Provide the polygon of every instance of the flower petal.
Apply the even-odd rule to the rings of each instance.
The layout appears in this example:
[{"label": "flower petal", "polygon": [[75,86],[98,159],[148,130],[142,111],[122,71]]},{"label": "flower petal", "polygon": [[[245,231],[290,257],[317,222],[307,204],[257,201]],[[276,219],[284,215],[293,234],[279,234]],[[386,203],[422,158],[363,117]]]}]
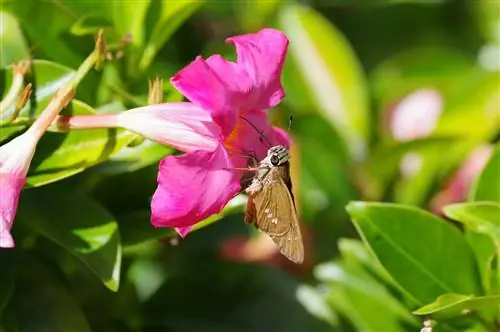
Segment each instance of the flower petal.
[{"label": "flower petal", "polygon": [[220,212],[226,204],[240,189],[239,178],[239,173],[224,168],[232,168],[233,164],[223,146],[219,145],[213,152],[197,151],[180,156],[169,156],[161,161],[158,179],[158,187],[153,197],[151,205],[152,209],[152,224],[157,227],[174,227],[178,228],[191,226],[205,219],[211,215]]},{"label": "flower petal", "polygon": [[171,79],[171,83],[192,102],[209,111],[216,123],[221,127],[223,135],[228,135],[232,130],[236,122],[239,106],[245,99],[250,90],[251,82],[244,72],[233,63],[226,61],[219,56],[214,56],[206,61],[199,57],[180,71]]},{"label": "flower petal", "polygon": [[244,153],[250,153],[255,155],[260,160],[264,158],[267,154],[267,150],[273,145],[274,134],[267,118],[267,112],[260,110],[247,112],[241,119],[240,117],[230,137],[224,140],[224,146],[232,153],[236,155]]},{"label": "flower petal", "polygon": [[21,190],[25,182],[26,177],[8,173],[2,173],[0,176],[0,248],[10,248],[14,247],[14,241],[10,233],[12,226],[15,217]]},{"label": "flower petal", "polygon": [[207,111],[191,103],[171,103],[152,105],[133,109],[119,114],[119,124],[123,127],[138,133],[147,138],[172,147],[185,152],[189,152],[197,150],[204,150],[211,151],[217,146],[221,133],[220,127],[215,123]]},{"label": "flower petal", "polygon": [[281,85],[280,79],[285,58],[288,46],[288,38],[281,32],[274,29],[263,29],[256,33],[237,36],[226,39],[226,42],[235,44],[237,54],[237,63],[243,67],[253,81],[255,88],[255,92],[254,101],[250,108],[267,109],[276,106],[285,95],[284,91]]}]

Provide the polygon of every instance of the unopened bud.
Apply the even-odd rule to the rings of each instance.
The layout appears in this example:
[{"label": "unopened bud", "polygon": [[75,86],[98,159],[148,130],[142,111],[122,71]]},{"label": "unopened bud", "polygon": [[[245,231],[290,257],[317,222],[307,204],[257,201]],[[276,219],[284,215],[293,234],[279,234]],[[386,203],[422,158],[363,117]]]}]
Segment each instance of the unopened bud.
[{"label": "unopened bud", "polygon": [[153,80],[148,82],[149,87],[148,98],[148,105],[161,104],[163,101],[163,80],[156,76]]},{"label": "unopened bud", "polygon": [[101,69],[106,58],[107,52],[107,48],[106,41],[104,35],[104,30],[100,29],[97,34],[95,45],[95,51],[97,55],[97,59],[96,62],[95,67],[96,71]]},{"label": "unopened bud", "polygon": [[21,62],[14,64],[12,67],[13,72],[14,76],[19,75],[24,76],[26,75],[30,68],[30,62],[28,61],[21,61]]},{"label": "unopened bud", "polygon": [[12,120],[16,118],[20,111],[26,104],[30,98],[32,93],[32,84],[28,83],[22,91],[16,103],[16,110]]}]

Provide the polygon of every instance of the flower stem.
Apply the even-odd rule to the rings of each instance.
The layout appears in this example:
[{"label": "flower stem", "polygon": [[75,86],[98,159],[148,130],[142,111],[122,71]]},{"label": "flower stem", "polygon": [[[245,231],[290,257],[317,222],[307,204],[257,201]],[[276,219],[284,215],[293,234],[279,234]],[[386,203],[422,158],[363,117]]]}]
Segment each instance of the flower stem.
[{"label": "flower stem", "polygon": [[62,132],[67,132],[71,130],[100,129],[98,128],[115,128],[119,127],[118,118],[119,113],[111,113],[107,114],[86,115],[76,116],[70,116],[58,115],[48,130]]},{"label": "flower stem", "polygon": [[63,108],[70,102],[74,95],[74,91],[78,85],[89,71],[101,60],[104,52],[102,31],[100,30],[94,51],[84,60],[69,83],[61,88],[52,99],[27,132],[30,132],[37,137],[40,138],[58,115]]},{"label": "flower stem", "polygon": [[13,80],[8,92],[5,97],[0,103],[0,124],[11,121],[13,115],[7,113],[12,107],[13,113],[14,111],[15,100],[23,88],[24,77],[27,72],[29,68],[28,64],[24,62],[17,64],[13,65],[12,69],[13,75]]}]

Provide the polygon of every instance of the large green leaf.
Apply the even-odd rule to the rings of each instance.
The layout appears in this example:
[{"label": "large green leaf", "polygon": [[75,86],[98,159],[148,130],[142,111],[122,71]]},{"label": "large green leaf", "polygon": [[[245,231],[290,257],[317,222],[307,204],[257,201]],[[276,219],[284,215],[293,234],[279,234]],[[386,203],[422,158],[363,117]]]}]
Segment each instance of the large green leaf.
[{"label": "large green leaf", "polygon": [[473,253],[461,233],[456,227],[433,215],[420,209],[393,204],[358,202],[352,202],[346,207],[358,231],[367,245],[371,248],[381,263],[399,285],[423,304],[431,302],[440,295],[446,293],[458,293],[476,295],[481,294]]},{"label": "large green leaf", "polygon": [[475,232],[486,234],[498,245],[500,245],[500,203],[488,202],[472,202],[470,203],[465,203],[449,205],[444,208],[444,213],[449,217],[457,221],[464,223],[466,227]]},{"label": "large green leaf", "polygon": [[[309,106],[309,110],[318,109],[324,116],[337,130],[346,141],[352,154],[357,157],[362,157],[365,152],[367,138],[369,134],[369,111],[365,78],[360,65],[351,47],[341,32],[320,14],[312,9],[298,4],[284,5],[279,15],[278,26],[286,33],[290,40],[290,48],[288,61],[292,71],[285,74],[284,84],[286,89],[287,82],[296,80],[303,81],[302,86],[306,87],[306,91],[296,91],[296,93],[288,93],[288,97],[285,102],[289,101],[292,108],[295,104],[293,100],[304,98],[306,94],[311,97]],[[289,77],[291,73],[296,75]]]},{"label": "large green leaf", "polygon": [[0,47],[0,68],[4,68],[13,63],[23,60],[28,60],[30,56],[27,43],[25,39],[16,17],[6,12],[1,11],[3,8],[0,7],[0,40],[1,40]]},{"label": "large green leaf", "polygon": [[[32,164],[27,181],[28,186],[40,186],[57,181],[83,171],[87,168],[107,159],[114,154],[121,150],[135,138],[135,134],[126,131],[121,129],[93,129],[85,130],[71,131],[67,133],[56,133],[48,132],[43,136],[38,145]],[[81,102],[75,100],[71,102],[71,106],[68,113],[75,115],[82,115],[95,114],[95,111],[89,106]]]},{"label": "large green leaf", "polygon": [[62,246],[84,262],[104,283],[109,289],[116,291],[119,286],[120,276],[121,254],[120,236],[117,221],[100,204],[83,194],[58,186],[50,186],[24,191],[18,210],[19,221],[27,224],[51,240]]},{"label": "large green leaf", "polygon": [[90,332],[91,329],[83,313],[73,298],[56,279],[55,275],[40,263],[28,257],[24,257],[18,274],[17,285],[16,289],[8,309],[10,318],[15,320],[17,324],[16,331],[23,332],[43,332],[47,331],[56,332]]},{"label": "large green leaf", "polygon": [[500,295],[479,297],[475,297],[470,295],[454,294],[444,294],[436,299],[436,301],[419,308],[412,313],[419,315],[430,315],[435,319],[451,319],[456,317],[473,313],[482,317],[491,322],[495,318],[499,318],[500,308]]},{"label": "large green leaf", "polygon": [[139,66],[142,71],[146,70],[153,60],[156,54],[176,30],[203,2],[203,0],[187,0],[181,1],[165,0],[167,1],[152,0],[150,11],[152,13],[151,17],[148,17],[148,22],[155,22],[151,28],[151,34],[144,49],[144,52],[140,61]]},{"label": "large green leaf", "polygon": [[500,144],[497,144],[493,153],[476,182],[474,186],[471,190],[469,200],[476,201],[491,201],[495,202],[500,203]]}]

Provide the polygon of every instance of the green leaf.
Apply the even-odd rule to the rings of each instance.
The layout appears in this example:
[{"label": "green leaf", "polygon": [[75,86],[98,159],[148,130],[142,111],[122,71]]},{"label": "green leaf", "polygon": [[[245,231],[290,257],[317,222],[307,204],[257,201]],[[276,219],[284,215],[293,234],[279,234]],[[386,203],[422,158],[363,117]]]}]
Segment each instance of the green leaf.
[{"label": "green leaf", "polygon": [[500,81],[498,72],[491,72],[476,68],[467,75],[462,74],[461,84],[457,89],[448,95],[444,110],[434,131],[435,134],[450,136],[461,136],[473,138],[480,140],[488,140],[492,139],[497,135],[500,124]]},{"label": "green leaf", "polygon": [[476,182],[474,186],[471,190],[469,200],[476,201],[491,201],[495,202],[500,203],[500,144],[497,144],[494,151],[479,177]]},{"label": "green leaf", "polygon": [[162,46],[189,16],[193,14],[198,7],[205,1],[201,0],[191,0],[177,1],[169,0],[165,1],[153,0],[151,4],[150,12],[154,13],[152,18],[148,18],[148,22],[156,22],[151,29],[151,34],[145,47],[138,67],[143,71],[147,69]]},{"label": "green leaf", "polygon": [[454,294],[445,294],[438,297],[434,302],[424,306],[414,311],[413,314],[420,315],[431,315],[434,319],[441,320],[454,318],[456,317],[473,313],[485,317],[489,322],[499,315],[500,309],[500,295],[493,296],[475,297],[470,295]]},{"label": "green leaf", "polygon": [[98,165],[91,171],[94,171],[104,175],[112,175],[127,172],[132,172],[158,162],[160,160],[173,152],[173,149],[151,141],[147,140],[137,146],[133,147],[126,146],[105,162]]},{"label": "green leaf", "polygon": [[28,46],[25,38],[17,20],[14,16],[8,13],[0,11],[0,68],[4,68],[11,64],[15,63],[21,60],[28,60],[30,57]]},{"label": "green leaf", "polygon": [[[107,159],[118,152],[134,139],[135,134],[126,131],[121,129],[91,129],[85,130],[71,131],[67,133],[47,132],[40,141],[33,159],[27,181],[27,185],[36,187],[48,184],[63,179],[80,172],[98,163]],[[82,102],[73,100],[69,109],[72,115],[82,115],[95,114],[95,110]]]},{"label": "green leaf", "polygon": [[18,217],[20,221],[26,223],[45,236],[63,247],[80,259],[101,279],[108,288],[114,291],[118,290],[120,278],[121,252],[120,237],[118,225],[113,216],[98,203],[85,195],[59,186],[50,186],[24,191],[18,210]]},{"label": "green leaf", "polygon": [[17,327],[16,331],[23,332],[43,331],[60,332],[90,332],[91,329],[83,313],[73,298],[56,279],[54,274],[39,262],[33,260],[28,257],[24,257],[18,275],[16,289],[8,309],[11,317],[17,321]]},{"label": "green leaf", "polygon": [[[344,261],[339,263],[327,263],[317,266],[314,272],[316,278],[325,282],[328,290],[327,297],[330,304],[344,316],[349,319],[357,331],[403,331],[401,321],[417,326],[417,322],[408,312],[406,308],[379,282],[372,276],[362,269],[361,265],[347,264]],[[380,312],[384,313],[382,316]]]},{"label": "green leaf", "polygon": [[285,101],[294,106],[294,99],[300,99],[306,95],[310,96],[309,110],[319,109],[323,115],[334,127],[346,141],[352,154],[357,157],[363,157],[366,149],[366,143],[369,133],[369,112],[367,92],[365,78],[357,58],[345,37],[326,19],[313,9],[297,4],[284,5],[279,15],[278,24],[280,29],[284,31],[290,40],[288,59],[292,68],[292,72],[297,74],[293,77],[288,76],[284,80],[286,91],[289,80],[302,80],[306,90],[296,94],[290,93]]},{"label": "green leaf", "polygon": [[346,208],[363,240],[373,251],[380,262],[399,285],[421,303],[429,303],[443,293],[481,294],[473,253],[461,233],[457,228],[441,219],[423,210],[415,208],[393,204],[358,202],[351,202]]},{"label": "green leaf", "polygon": [[471,203],[465,203],[449,205],[444,208],[444,213],[450,218],[463,223],[472,231],[488,235],[497,245],[500,245],[500,203],[488,202],[473,202]]},{"label": "green leaf", "polygon": [[498,280],[496,286],[493,278],[493,264],[497,251],[494,242],[486,235],[469,231],[465,231],[465,238],[473,250],[477,262],[483,288],[486,294],[495,294],[495,289],[493,288],[500,286],[500,280]]}]

